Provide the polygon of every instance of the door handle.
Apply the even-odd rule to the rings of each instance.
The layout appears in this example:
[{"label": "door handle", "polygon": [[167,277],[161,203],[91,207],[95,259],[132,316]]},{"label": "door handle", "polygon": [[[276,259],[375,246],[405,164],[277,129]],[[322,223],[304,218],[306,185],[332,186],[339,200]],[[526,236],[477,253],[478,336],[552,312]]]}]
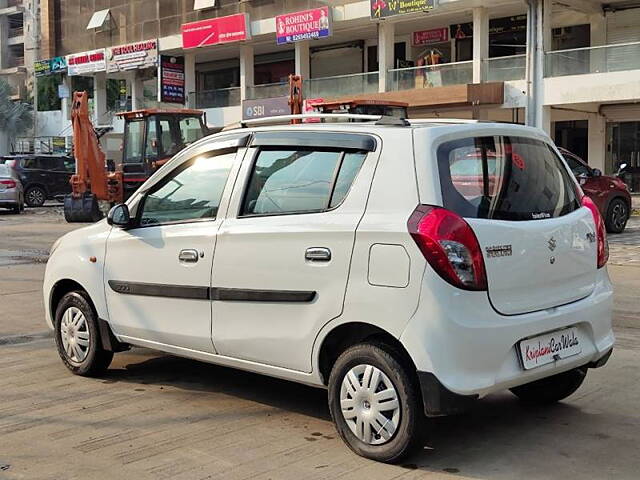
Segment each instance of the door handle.
[{"label": "door handle", "polygon": [[187,263],[194,263],[198,261],[199,255],[197,250],[193,249],[185,249],[180,251],[179,256],[179,261]]},{"label": "door handle", "polygon": [[319,262],[325,262],[331,260],[331,252],[329,248],[321,247],[311,247],[306,250],[305,255],[305,259],[310,261]]}]

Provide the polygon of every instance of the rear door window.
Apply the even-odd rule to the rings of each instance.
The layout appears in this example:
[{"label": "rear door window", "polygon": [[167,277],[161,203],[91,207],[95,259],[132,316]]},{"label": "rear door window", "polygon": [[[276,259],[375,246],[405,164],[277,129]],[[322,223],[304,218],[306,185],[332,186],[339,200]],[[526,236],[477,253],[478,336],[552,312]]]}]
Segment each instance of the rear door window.
[{"label": "rear door window", "polygon": [[464,217],[509,220],[533,220],[558,217],[573,211],[579,207],[576,188],[561,160],[545,142],[523,137],[492,136],[461,139],[445,143],[438,148],[438,160],[444,207],[453,211]]},{"label": "rear door window", "polygon": [[337,149],[268,148],[260,151],[254,166],[242,210],[241,215],[273,215],[321,212],[337,207],[345,198],[366,157],[366,152],[347,152]]}]

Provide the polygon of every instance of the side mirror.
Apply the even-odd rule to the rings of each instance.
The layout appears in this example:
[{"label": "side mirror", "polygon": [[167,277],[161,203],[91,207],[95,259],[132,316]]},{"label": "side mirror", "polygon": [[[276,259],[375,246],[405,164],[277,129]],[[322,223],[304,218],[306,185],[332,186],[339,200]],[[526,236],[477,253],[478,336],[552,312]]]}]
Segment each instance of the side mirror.
[{"label": "side mirror", "polygon": [[593,178],[594,177],[601,177],[602,175],[602,171],[600,169],[594,168],[592,171]]},{"label": "side mirror", "polygon": [[127,204],[117,204],[108,212],[107,219],[107,223],[110,225],[122,228],[126,228],[130,226],[131,220],[130,214]]}]

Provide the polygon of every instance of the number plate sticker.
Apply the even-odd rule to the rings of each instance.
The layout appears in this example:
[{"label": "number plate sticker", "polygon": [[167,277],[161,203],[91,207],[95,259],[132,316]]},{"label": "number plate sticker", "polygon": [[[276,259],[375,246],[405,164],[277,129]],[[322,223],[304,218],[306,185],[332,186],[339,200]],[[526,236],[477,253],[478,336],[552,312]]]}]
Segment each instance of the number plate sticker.
[{"label": "number plate sticker", "polygon": [[582,353],[582,340],[576,328],[568,328],[524,340],[519,343],[520,352],[524,369],[528,370],[562,359]]}]

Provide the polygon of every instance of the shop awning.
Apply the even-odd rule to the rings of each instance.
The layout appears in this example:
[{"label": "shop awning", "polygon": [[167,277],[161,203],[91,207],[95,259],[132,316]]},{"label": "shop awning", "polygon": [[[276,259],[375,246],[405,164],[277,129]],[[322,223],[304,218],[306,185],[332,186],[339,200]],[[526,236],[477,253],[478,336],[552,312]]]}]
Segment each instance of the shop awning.
[{"label": "shop awning", "polygon": [[216,0],[195,0],[194,3],[194,10],[198,10],[207,8],[211,8],[215,7],[216,3]]},{"label": "shop awning", "polygon": [[110,17],[110,9],[106,9],[94,12],[87,26],[87,30],[103,28],[108,21]]}]

